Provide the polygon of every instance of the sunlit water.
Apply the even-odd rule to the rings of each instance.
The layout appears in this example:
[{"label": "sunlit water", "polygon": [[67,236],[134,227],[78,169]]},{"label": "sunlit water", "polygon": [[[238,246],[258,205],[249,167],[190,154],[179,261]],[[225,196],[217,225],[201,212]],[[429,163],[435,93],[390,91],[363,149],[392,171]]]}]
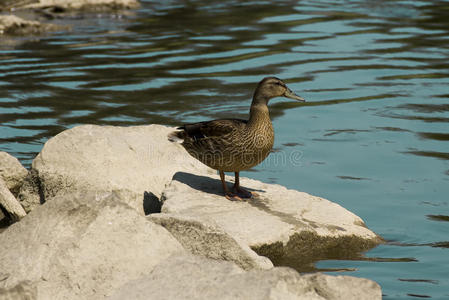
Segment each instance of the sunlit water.
[{"label": "sunlit water", "polygon": [[385,299],[423,298],[449,299],[449,3],[436,1],[369,1],[169,1],[164,4],[144,2],[139,10],[127,14],[70,16],[56,18],[53,22],[72,25],[72,31],[57,32],[40,38],[0,38],[0,149],[16,156],[27,166],[49,138],[65,129],[81,124],[135,125],[157,123],[172,125],[220,117],[246,117],[252,93],[258,81],[269,74],[285,79],[289,86],[308,101],[305,105],[275,98],[271,103],[271,114],[276,132],[275,151],[262,165],[242,175],[268,182],[272,182],[327,198],[338,203],[362,217],[370,228],[389,242],[367,252],[365,260],[335,260],[318,262],[315,268],[338,274],[366,277],[377,281],[382,287]]}]

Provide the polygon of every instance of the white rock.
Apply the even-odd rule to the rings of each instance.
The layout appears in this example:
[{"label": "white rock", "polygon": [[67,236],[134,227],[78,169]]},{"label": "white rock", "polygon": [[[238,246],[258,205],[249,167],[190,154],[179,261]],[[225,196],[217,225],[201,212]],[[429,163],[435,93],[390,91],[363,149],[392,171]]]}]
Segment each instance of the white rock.
[{"label": "white rock", "polygon": [[9,215],[13,221],[17,221],[24,217],[26,214],[25,210],[23,208],[14,196],[7,187],[7,186],[3,179],[0,176],[0,204],[9,214]]},{"label": "white rock", "polygon": [[198,220],[194,218],[181,215],[161,214],[151,214],[148,218],[152,221],[161,225],[172,233],[177,240],[182,244],[185,249],[196,255],[199,255],[214,259],[232,261],[245,270],[254,268],[269,269],[274,266],[268,258],[258,255],[245,244],[236,240],[217,226],[212,223],[205,223],[200,219]]},{"label": "white rock", "polygon": [[0,151],[0,205],[8,212],[10,217],[15,221],[19,220],[26,215],[26,212],[17,200],[14,194],[17,194],[24,181],[25,177],[27,176],[28,172],[15,157],[12,156],[5,152]]},{"label": "white rock", "polygon": [[309,282],[313,287],[316,293],[317,294],[326,299],[346,299],[363,300],[382,299],[382,294],[380,286],[374,281],[367,279],[348,276],[333,276],[316,273],[312,274],[303,275],[302,278]]},{"label": "white rock", "polygon": [[86,193],[61,195],[35,209],[20,222],[14,224],[0,235],[0,269],[5,279],[0,280],[0,288],[9,289],[24,280],[30,281],[38,289],[38,299],[102,299],[129,280],[137,279],[174,253],[186,253],[181,245],[163,228],[150,222],[127,205],[115,194]]},{"label": "white rock", "polygon": [[[162,212],[170,215],[172,224],[175,214],[193,218],[207,226],[217,226],[241,244],[245,244],[261,255],[267,256],[276,264],[282,263],[287,259],[292,258],[303,265],[318,259],[327,259],[327,253],[352,257],[361,251],[366,250],[382,241],[375,233],[366,228],[362,219],[340,206],[327,200],[294,190],[290,190],[279,185],[267,184],[241,177],[241,186],[257,191],[260,196],[247,202],[229,201],[222,194],[220,181],[218,175],[202,176],[181,172],[174,176],[169,186],[164,190]],[[181,226],[166,226],[177,237],[176,231],[186,231],[185,224],[180,217],[179,222]]]},{"label": "white rock", "polygon": [[45,32],[57,30],[63,28],[60,26],[51,24],[47,24],[36,21],[32,21],[23,19],[14,15],[0,15],[0,35],[6,34],[21,35],[36,34],[40,34]]},{"label": "white rock", "polygon": [[245,273],[233,263],[216,261],[192,256],[176,256],[168,259],[154,268],[150,274],[121,287],[109,300],[130,299],[136,300],[151,299],[167,300],[172,299],[241,299],[250,300],[277,299],[281,300],[298,299],[361,300],[368,300],[381,299],[381,288],[374,282],[366,279],[344,276],[333,277],[328,275],[318,274],[301,276],[291,268],[280,267],[267,270],[253,270]]},{"label": "white rock", "polygon": [[40,191],[41,197],[26,190],[22,191],[19,197],[25,207],[31,208],[50,199],[60,191],[94,190],[99,191],[119,191],[127,195],[127,202],[138,211],[144,212],[144,192],[152,193],[158,198],[175,173],[180,170],[201,174],[212,174],[212,170],[187,154],[181,145],[167,141],[167,135],[173,128],[157,125],[125,127],[84,125],[64,131],[47,141],[39,155],[33,160],[31,173],[35,176],[29,180],[40,183]]},{"label": "white rock", "polygon": [[22,165],[18,160],[18,159],[5,152],[0,151],[0,178],[2,178],[6,184],[7,188],[14,194],[17,194],[24,180],[28,173],[28,172]]},{"label": "white rock", "polygon": [[56,7],[61,8],[65,10],[79,10],[106,9],[127,9],[136,8],[139,6],[139,2],[136,0],[38,0],[34,1],[29,1],[24,5],[19,4],[18,8],[41,8]]}]

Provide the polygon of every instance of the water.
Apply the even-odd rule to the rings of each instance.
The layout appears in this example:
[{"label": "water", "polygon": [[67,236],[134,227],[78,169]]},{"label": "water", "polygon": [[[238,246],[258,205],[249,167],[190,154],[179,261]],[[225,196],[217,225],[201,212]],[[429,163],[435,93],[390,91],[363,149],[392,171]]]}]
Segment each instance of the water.
[{"label": "water", "polygon": [[171,125],[221,117],[246,117],[253,90],[261,78],[272,74],[284,79],[292,89],[309,101],[304,104],[274,98],[270,105],[276,134],[275,151],[265,162],[243,176],[280,184],[327,198],[338,203],[362,217],[370,228],[389,242],[366,253],[366,260],[335,260],[318,262],[315,268],[333,273],[365,277],[375,280],[381,285],[385,299],[449,298],[449,100],[449,5],[443,1],[181,1],[172,0],[163,3],[144,1],[140,9],[126,14],[69,16],[53,22],[72,25],[72,29],[37,38],[0,38],[0,149],[19,157],[27,167],[45,141],[65,129],[81,124],[134,125],[158,123]]}]

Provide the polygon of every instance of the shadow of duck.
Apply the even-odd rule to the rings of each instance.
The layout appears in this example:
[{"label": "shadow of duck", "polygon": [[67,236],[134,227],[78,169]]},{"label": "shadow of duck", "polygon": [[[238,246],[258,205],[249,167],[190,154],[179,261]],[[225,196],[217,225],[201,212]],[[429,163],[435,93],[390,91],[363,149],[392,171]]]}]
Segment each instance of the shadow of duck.
[{"label": "shadow of duck", "polygon": [[[223,192],[218,188],[221,182],[220,179],[217,179],[206,176],[183,172],[178,172],[173,176],[173,180],[176,180],[187,185],[193,189],[206,193],[215,195],[219,196],[223,196]],[[250,191],[259,192],[264,192],[264,190],[260,190],[256,189],[246,188]]]}]

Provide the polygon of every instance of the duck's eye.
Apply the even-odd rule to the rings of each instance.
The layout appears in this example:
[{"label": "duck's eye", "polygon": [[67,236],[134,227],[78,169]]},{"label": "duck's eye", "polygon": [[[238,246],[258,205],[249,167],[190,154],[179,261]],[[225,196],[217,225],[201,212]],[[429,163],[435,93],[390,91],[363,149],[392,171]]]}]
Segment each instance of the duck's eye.
[{"label": "duck's eye", "polygon": [[284,86],[286,85],[281,82],[276,82],[275,84],[281,87],[286,87]]}]

